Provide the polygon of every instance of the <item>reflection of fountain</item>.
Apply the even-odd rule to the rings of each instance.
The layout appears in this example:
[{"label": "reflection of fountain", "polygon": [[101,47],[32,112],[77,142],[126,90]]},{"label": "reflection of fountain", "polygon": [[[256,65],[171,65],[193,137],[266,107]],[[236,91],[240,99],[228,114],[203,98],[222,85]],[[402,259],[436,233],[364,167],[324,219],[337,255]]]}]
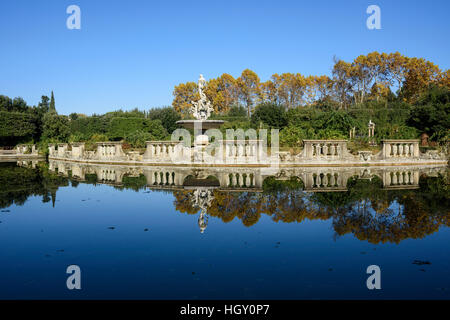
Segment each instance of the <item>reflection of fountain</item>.
[{"label": "reflection of fountain", "polygon": [[202,234],[207,226],[208,220],[207,215],[207,211],[208,207],[210,207],[214,197],[212,189],[208,188],[197,188],[192,194],[191,200],[193,204],[193,206],[199,208],[201,211],[198,220],[198,225]]}]

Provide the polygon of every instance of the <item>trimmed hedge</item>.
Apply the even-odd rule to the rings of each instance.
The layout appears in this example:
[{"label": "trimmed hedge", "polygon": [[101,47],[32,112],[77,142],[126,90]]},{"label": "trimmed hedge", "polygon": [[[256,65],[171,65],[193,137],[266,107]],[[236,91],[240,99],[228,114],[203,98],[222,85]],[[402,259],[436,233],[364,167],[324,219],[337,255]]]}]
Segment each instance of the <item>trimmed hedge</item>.
[{"label": "trimmed hedge", "polygon": [[109,128],[107,134],[112,140],[119,140],[124,138],[130,134],[137,131],[147,132],[151,135],[152,139],[163,139],[167,136],[167,132],[164,128],[159,120],[151,120],[143,118],[121,117],[115,117],[110,120]]},{"label": "trimmed hedge", "polygon": [[110,120],[103,117],[93,116],[89,117],[80,117],[74,120],[70,120],[70,129],[72,134],[77,136],[84,140],[88,140],[95,134],[106,134],[108,130]]},{"label": "trimmed hedge", "polygon": [[15,112],[6,112],[2,111],[4,112],[0,112],[0,137],[9,137],[7,136],[22,137],[29,136],[34,134],[36,130],[35,118],[30,114]]}]

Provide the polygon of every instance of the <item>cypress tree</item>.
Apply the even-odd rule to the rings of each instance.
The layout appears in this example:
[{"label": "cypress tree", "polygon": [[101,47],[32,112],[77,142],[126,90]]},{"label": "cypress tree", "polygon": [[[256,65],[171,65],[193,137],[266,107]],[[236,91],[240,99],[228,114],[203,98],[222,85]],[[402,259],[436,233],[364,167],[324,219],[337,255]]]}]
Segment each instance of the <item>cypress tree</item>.
[{"label": "cypress tree", "polygon": [[56,110],[55,103],[54,94],[52,90],[51,94],[51,98],[49,108],[49,112],[55,112],[56,114]]}]

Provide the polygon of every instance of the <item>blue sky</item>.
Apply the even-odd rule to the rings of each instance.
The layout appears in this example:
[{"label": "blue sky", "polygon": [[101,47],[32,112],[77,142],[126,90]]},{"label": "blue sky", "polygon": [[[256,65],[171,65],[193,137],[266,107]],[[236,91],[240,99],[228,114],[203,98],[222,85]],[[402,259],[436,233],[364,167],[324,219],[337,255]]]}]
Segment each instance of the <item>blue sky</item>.
[{"label": "blue sky", "polygon": [[[388,52],[398,51],[409,56],[423,57],[436,63],[443,69],[448,69],[450,60],[449,22],[450,2],[446,0],[410,1],[403,0],[293,1],[233,1],[157,1],[45,0],[41,1],[1,0],[0,5],[0,93],[11,97],[22,96],[30,105],[38,104],[41,95],[54,91],[59,114],[80,113],[90,114],[137,107],[143,109],[171,104],[173,87],[181,82],[196,81],[201,72],[208,79],[228,72],[237,78],[245,67],[254,70],[264,82],[274,73],[292,72],[307,75],[330,74],[333,56],[349,61],[360,55],[373,51]],[[81,8],[81,30],[66,29],[66,8],[73,3]],[[366,29],[366,8],[373,3],[381,8],[381,30]]]}]

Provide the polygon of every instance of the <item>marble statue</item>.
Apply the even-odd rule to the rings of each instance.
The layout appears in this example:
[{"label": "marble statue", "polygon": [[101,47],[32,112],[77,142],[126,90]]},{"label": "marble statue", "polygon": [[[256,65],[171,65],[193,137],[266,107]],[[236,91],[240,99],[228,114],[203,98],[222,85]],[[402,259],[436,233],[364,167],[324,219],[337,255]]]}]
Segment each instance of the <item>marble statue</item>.
[{"label": "marble statue", "polygon": [[198,120],[207,120],[211,114],[214,110],[210,102],[203,91],[204,87],[205,89],[206,81],[201,73],[198,82],[198,89],[200,97],[200,98],[201,99],[196,102],[192,101],[193,106],[191,107],[191,111],[194,117]]}]

